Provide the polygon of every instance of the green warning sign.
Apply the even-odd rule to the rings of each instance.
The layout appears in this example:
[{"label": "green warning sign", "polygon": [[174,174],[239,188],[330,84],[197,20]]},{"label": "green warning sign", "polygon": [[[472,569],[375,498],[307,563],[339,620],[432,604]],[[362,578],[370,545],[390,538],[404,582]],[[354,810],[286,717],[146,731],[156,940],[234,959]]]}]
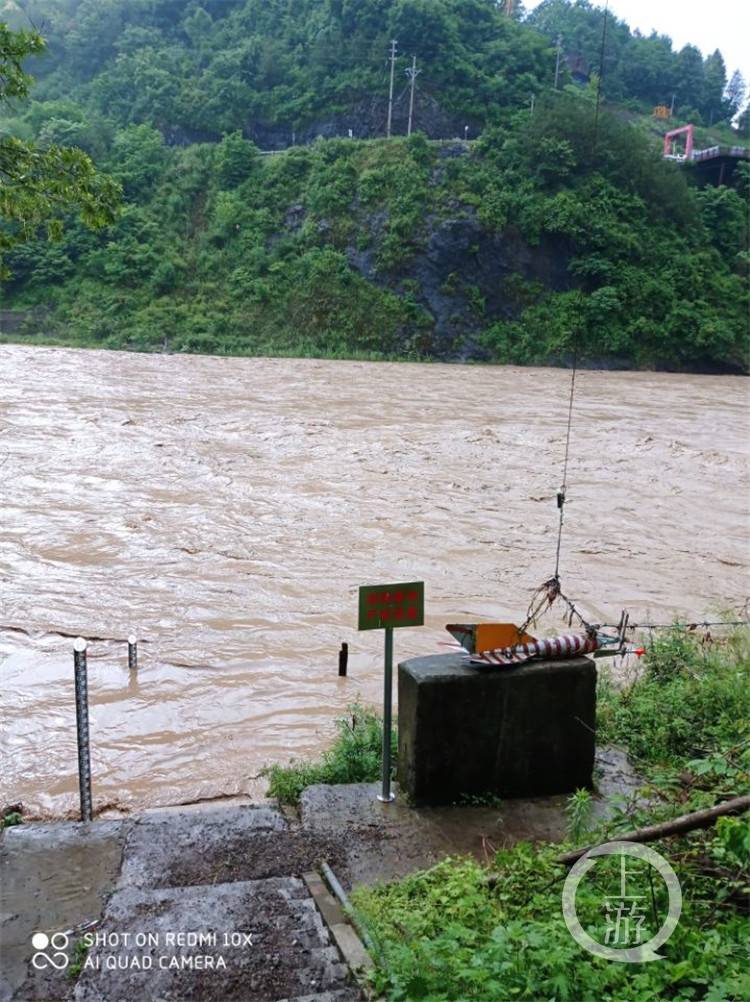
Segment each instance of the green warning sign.
[{"label": "green warning sign", "polygon": [[359,617],[358,630],[364,630],[413,626],[420,626],[424,624],[424,581],[359,587]]}]

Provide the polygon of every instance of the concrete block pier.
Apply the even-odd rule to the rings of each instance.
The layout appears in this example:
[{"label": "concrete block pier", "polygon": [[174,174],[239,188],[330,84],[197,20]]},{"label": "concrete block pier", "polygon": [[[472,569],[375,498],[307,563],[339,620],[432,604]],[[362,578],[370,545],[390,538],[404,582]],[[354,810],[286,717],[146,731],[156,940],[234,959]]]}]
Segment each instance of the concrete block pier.
[{"label": "concrete block pier", "polygon": [[399,784],[416,805],[450,804],[467,795],[495,794],[501,797],[530,797],[573,792],[578,787],[591,787],[595,746],[596,669],[593,660],[583,657],[565,661],[534,661],[510,668],[477,668],[466,665],[459,654],[418,657],[398,665]]}]

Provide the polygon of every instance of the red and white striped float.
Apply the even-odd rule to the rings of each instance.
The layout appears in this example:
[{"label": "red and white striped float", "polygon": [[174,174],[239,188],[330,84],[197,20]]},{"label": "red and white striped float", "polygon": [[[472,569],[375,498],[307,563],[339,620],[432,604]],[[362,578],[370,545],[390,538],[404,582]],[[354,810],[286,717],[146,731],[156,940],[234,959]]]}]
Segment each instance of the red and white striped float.
[{"label": "red and white striped float", "polygon": [[565,659],[592,652],[598,649],[601,645],[596,635],[582,634],[564,634],[552,638],[525,643],[514,646],[472,653],[466,658],[471,665],[517,665],[536,658],[544,660]]}]

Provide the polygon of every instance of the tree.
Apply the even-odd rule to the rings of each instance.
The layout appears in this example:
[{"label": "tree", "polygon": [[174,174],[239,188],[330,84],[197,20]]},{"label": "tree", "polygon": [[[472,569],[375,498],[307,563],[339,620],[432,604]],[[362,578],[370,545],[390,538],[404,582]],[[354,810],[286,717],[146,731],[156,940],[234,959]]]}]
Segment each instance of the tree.
[{"label": "tree", "polygon": [[242,183],[252,172],[257,156],[257,148],[252,142],[244,139],[241,132],[237,131],[224,137],[221,143],[216,147],[216,168],[222,186],[226,188],[232,188]]},{"label": "tree", "polygon": [[750,104],[748,104],[743,111],[737,120],[736,129],[739,136],[744,139],[750,139]]},{"label": "tree", "polygon": [[708,185],[697,193],[704,223],[711,241],[731,266],[735,265],[738,253],[747,247],[748,236],[747,205],[743,197],[731,188],[723,186],[717,187]]},{"label": "tree", "polygon": [[603,55],[601,82],[603,92],[606,97],[617,99],[623,96],[624,84],[622,74],[627,63],[626,54],[631,39],[630,30],[626,24],[618,20],[609,9],[606,14],[602,6],[592,4],[589,0],[576,0],[572,3],[562,0],[544,0],[532,12],[527,19],[527,23],[539,29],[554,42],[558,35],[562,37],[565,54],[581,61],[590,74],[599,73]]},{"label": "tree", "polygon": [[643,100],[652,105],[669,104],[673,93],[674,75],[676,61],[670,39],[652,32],[649,37],[643,37],[636,33],[626,48],[622,69],[622,76],[626,94]]},{"label": "tree", "polygon": [[[50,145],[44,148],[5,134],[0,134],[0,219],[5,223],[0,230],[0,276],[6,277],[8,273],[2,258],[9,248],[34,236],[44,226],[50,239],[61,236],[64,213],[77,208],[84,223],[91,227],[100,227],[115,220],[120,195],[119,186],[111,179],[97,173],[90,158],[79,149]],[[4,22],[0,22],[0,104],[26,96],[32,80],[23,70],[22,61],[26,56],[44,51],[44,40],[35,32],[12,32]]]},{"label": "tree", "polygon": [[451,42],[451,26],[443,5],[430,0],[399,0],[392,9],[392,19],[391,23],[393,37],[398,39],[401,51],[405,53],[416,53],[421,60],[437,60]]},{"label": "tree", "polygon": [[739,112],[743,104],[746,92],[746,85],[743,76],[739,70],[735,70],[726,88],[725,96],[726,102],[729,107],[729,117],[732,118]]},{"label": "tree", "polygon": [[190,14],[183,19],[182,26],[186,34],[195,48],[199,49],[209,35],[213,24],[213,20],[208,12],[200,6],[191,10]]},{"label": "tree", "polygon": [[704,87],[703,102],[701,110],[705,118],[710,122],[715,122],[725,117],[725,110],[724,93],[727,85],[726,68],[721,52],[717,49],[706,58],[704,65]]},{"label": "tree", "polygon": [[159,131],[148,125],[132,125],[116,132],[112,146],[112,162],[110,168],[123,187],[128,200],[141,201],[150,193],[161,178],[169,157],[169,152]]},{"label": "tree", "polygon": [[703,108],[704,88],[704,65],[701,53],[695,46],[687,45],[678,52],[676,67],[676,83],[675,88],[678,105],[682,108],[694,108],[699,109]]}]

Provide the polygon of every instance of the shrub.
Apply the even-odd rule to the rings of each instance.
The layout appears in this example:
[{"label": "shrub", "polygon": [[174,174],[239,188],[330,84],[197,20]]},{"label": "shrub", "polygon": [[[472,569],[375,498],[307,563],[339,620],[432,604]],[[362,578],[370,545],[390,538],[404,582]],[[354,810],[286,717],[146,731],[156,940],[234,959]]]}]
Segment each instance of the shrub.
[{"label": "shrub", "polygon": [[599,732],[601,740],[618,742],[627,746],[632,757],[647,765],[673,764],[683,757],[693,758],[703,756],[723,747],[732,747],[747,741],[750,730],[750,660],[747,635],[738,634],[719,649],[702,650],[697,641],[687,632],[676,630],[663,638],[657,639],[647,647],[643,674],[622,692],[603,686],[599,702]]}]

